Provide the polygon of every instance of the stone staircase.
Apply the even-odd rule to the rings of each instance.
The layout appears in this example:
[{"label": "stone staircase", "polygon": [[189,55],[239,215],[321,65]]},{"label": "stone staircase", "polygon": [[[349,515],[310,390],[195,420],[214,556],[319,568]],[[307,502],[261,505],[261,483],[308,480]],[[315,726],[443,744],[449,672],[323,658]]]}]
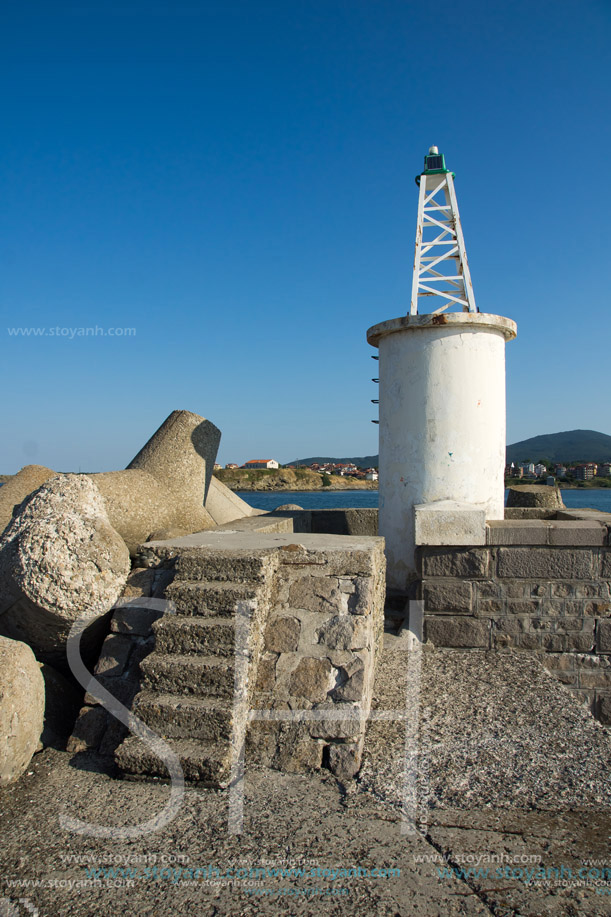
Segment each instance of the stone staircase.
[{"label": "stone staircase", "polygon": [[[141,690],[134,700],[133,713],[167,742],[180,759],[187,780],[220,787],[227,786],[230,779],[232,755],[243,743],[253,694],[266,615],[270,602],[274,565],[269,553],[236,556],[220,552],[205,554],[186,553],[177,560],[176,577],[166,591],[166,597],[176,607],[176,614],[168,612],[153,624],[155,650],[141,662]],[[123,773],[137,776],[167,776],[166,765],[138,738],[130,734],[116,750],[115,759]]]}]

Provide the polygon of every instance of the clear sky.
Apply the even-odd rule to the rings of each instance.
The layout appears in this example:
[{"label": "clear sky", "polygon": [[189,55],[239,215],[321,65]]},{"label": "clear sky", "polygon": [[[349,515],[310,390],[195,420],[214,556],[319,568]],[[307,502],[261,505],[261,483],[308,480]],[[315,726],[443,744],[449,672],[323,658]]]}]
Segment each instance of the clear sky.
[{"label": "clear sky", "polygon": [[[0,473],[38,462],[60,471],[122,468],[174,408],[205,415],[222,429],[220,462],[272,457],[282,462],[311,455],[363,455],[377,452],[375,364],[365,337],[368,326],[405,313],[409,305],[417,200],[415,177],[429,144],[438,144],[453,169],[478,308],[516,319],[519,337],[507,347],[508,442],[560,430],[587,428],[611,434],[609,246],[611,121],[610,94],[611,3],[607,0],[436,0],[146,0],[19,2],[0,6],[1,133],[0,156],[0,278],[3,414]],[[52,336],[15,336],[8,328],[61,329]],[[106,335],[69,337],[82,327],[99,327]]]}]

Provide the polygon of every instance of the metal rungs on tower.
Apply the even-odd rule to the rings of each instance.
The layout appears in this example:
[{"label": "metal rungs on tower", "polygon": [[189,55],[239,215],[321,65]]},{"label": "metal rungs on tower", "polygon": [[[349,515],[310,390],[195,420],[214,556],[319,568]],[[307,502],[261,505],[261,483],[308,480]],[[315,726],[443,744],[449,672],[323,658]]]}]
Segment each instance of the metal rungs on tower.
[{"label": "metal rungs on tower", "polygon": [[438,307],[426,310],[435,314],[457,306],[464,312],[477,312],[460,220],[453,180],[454,174],[445,168],[445,159],[433,145],[425,157],[424,171],[415,179],[420,188],[412,291],[410,315],[418,315],[418,302],[421,297],[437,297],[433,304]]}]

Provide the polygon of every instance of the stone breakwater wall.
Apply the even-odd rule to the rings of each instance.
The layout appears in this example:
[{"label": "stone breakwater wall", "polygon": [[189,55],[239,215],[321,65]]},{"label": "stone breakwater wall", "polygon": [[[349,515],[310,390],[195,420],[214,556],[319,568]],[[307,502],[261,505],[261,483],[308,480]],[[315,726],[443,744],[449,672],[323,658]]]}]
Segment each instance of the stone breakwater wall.
[{"label": "stone breakwater wall", "polygon": [[425,639],[436,646],[469,649],[519,650],[535,653],[550,672],[582,698],[597,718],[606,723],[611,722],[611,523],[594,519],[574,521],[546,520],[516,520],[487,523],[485,546],[419,546],[417,553],[424,611]]}]

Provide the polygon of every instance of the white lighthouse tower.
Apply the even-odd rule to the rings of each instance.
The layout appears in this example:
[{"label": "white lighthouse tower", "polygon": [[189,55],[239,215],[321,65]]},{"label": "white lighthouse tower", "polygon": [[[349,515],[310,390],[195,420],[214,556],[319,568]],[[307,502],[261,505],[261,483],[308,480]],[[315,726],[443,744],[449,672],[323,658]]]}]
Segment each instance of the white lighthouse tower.
[{"label": "white lighthouse tower", "polygon": [[372,326],[367,333],[368,342],[379,349],[379,530],[386,540],[389,588],[407,593],[416,575],[415,551],[418,544],[483,544],[486,519],[502,519],[504,511],[505,421],[505,343],[516,336],[516,324],[508,318],[478,311],[475,301],[454,188],[454,177],[436,146],[425,157],[423,172],[418,176],[419,198],[412,293],[409,314]]}]

